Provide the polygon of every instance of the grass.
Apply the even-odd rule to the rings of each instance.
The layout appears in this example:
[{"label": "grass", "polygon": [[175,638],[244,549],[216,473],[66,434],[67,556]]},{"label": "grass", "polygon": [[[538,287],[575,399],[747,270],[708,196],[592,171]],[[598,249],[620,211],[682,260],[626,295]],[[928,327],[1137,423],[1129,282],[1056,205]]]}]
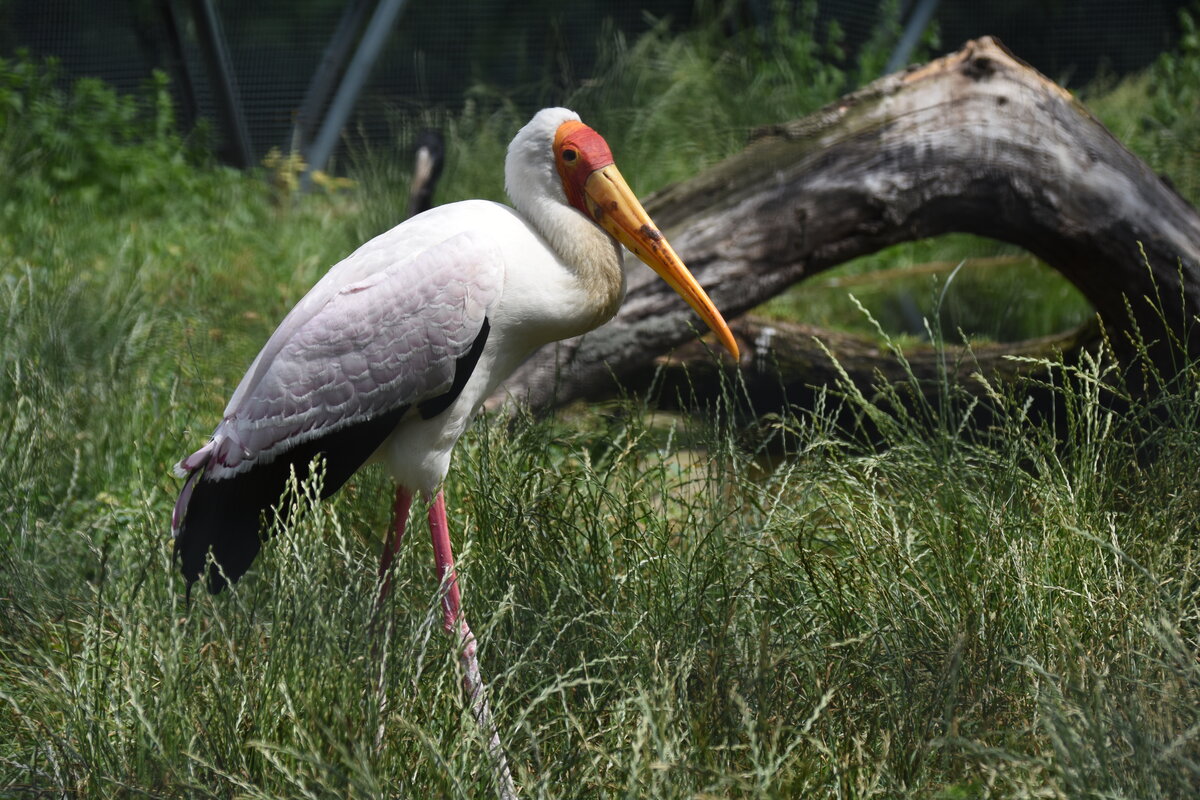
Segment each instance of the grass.
[{"label": "grass", "polygon": [[[1117,367],[1100,355],[1079,364],[1040,363],[1037,379],[1054,389],[1055,416],[1030,418],[1025,387],[996,387],[989,416],[948,385],[944,407],[912,407],[831,385],[813,409],[786,409],[749,431],[731,414],[670,418],[653,413],[653,398],[636,398],[549,418],[482,419],[462,441],[446,488],[468,613],[479,640],[495,716],[524,797],[657,797],[1189,797],[1200,783],[1200,569],[1194,535],[1200,514],[1200,373],[1193,364],[1152,399],[1132,399]],[[405,173],[394,165],[347,193],[295,199],[270,192],[261,180],[190,162],[186,144],[164,131],[146,159],[100,142],[104,183],[49,168],[59,155],[0,138],[0,158],[18,178],[0,187],[0,782],[2,796],[134,797],[491,797],[486,750],[463,703],[453,643],[441,633],[431,552],[419,524],[400,555],[385,628],[372,621],[374,570],[391,491],[383,474],[369,470],[272,541],[235,590],[185,603],[182,581],[171,564],[168,515],[178,487],[169,465],[205,440],[236,380],[274,324],[323,270],[404,205]],[[613,110],[614,148],[643,193],[735,145],[737,127],[765,110],[756,97],[746,110],[718,108],[661,164]],[[455,118],[443,200],[498,191],[493,168],[517,111],[481,103]],[[882,269],[959,258],[973,241],[924,246],[879,259]],[[88,108],[110,108],[117,128],[157,109],[128,110],[90,86]],[[671,97],[641,96],[650,132],[676,111]],[[704,80],[734,80],[741,68],[731,55]],[[684,66],[705,42],[675,42]],[[840,423],[856,415],[872,422],[872,437]],[[638,65],[628,61],[616,85],[635,79]]]},{"label": "grass", "polygon": [[[971,432],[968,419],[951,417],[933,429],[850,394],[840,398],[885,423],[882,447],[833,428],[825,411],[779,421],[792,455],[763,472],[763,454],[715,423],[693,420],[652,428],[643,407],[626,404],[578,423],[488,420],[463,442],[448,488],[466,593],[504,740],[526,797],[1013,796],[1041,791],[1064,796],[1184,797],[1196,781],[1198,562],[1193,536],[1200,495],[1194,371],[1188,394],[1165,398],[1158,457],[1142,466],[1135,450],[1140,408],[1118,417],[1100,407],[1091,388],[1114,375],[1085,365],[1079,373],[1047,364],[1072,420],[1066,433],[1030,424],[1016,395],[993,430]],[[160,468],[178,450],[151,438],[127,443],[105,466],[84,462],[50,511],[6,524],[1,776],[9,793],[35,789],[87,796],[488,796],[487,758],[462,702],[451,644],[441,633],[428,546],[416,534],[403,551],[389,616],[384,712],[373,694],[378,627],[370,623],[377,532],[386,524],[387,481],[372,472],[271,542],[252,574],[230,593],[185,605],[164,534],[173,485]],[[201,414],[189,401],[165,404],[172,415]],[[125,410],[144,420],[150,409],[135,403]]]},{"label": "grass", "polygon": [[[1082,294],[1057,272],[1017,246],[965,234],[950,235],[901,244],[852,261],[795,286],[767,302],[757,313],[786,320],[800,320],[827,328],[874,336],[876,324],[905,342],[929,339],[925,319],[934,321],[939,329],[979,341],[1013,342],[1062,331],[1081,324],[1094,316],[1094,309]],[[869,318],[859,311],[859,304],[869,312]]]}]

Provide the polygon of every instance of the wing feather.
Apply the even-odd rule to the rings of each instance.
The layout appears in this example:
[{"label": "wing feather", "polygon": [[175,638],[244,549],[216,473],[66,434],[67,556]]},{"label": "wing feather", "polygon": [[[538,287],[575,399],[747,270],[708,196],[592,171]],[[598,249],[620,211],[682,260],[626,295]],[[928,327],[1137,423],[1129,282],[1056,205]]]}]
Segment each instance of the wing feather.
[{"label": "wing feather", "polygon": [[[359,278],[331,291],[328,276],[303,299],[274,333],[235,392],[209,444],[178,465],[188,472],[207,462],[206,479],[218,480],[249,470],[306,441],[373,418],[401,406],[413,406],[448,391],[454,381],[456,360],[469,353],[503,285],[503,260],[499,250],[484,237],[465,232],[449,238],[408,260],[388,265],[362,277],[363,265],[354,265]],[[364,248],[350,258],[378,259],[381,254]]]}]

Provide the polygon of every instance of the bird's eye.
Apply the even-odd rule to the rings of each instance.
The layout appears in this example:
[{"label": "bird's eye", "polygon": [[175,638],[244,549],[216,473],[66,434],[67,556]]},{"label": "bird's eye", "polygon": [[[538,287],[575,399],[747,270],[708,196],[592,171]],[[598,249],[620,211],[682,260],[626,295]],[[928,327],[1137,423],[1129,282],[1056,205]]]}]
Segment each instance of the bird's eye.
[{"label": "bird's eye", "polygon": [[563,151],[562,157],[565,162],[570,163],[574,162],[578,156],[578,152],[573,149],[567,149]]}]

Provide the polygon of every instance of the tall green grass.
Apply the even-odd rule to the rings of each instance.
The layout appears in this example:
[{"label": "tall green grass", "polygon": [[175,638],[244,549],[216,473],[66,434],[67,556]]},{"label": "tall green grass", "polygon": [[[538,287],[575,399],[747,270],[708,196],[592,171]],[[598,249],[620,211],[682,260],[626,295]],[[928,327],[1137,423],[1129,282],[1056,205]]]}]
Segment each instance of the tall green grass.
[{"label": "tall green grass", "polygon": [[[972,427],[969,406],[898,413],[896,405],[833,386],[826,407],[778,422],[793,455],[764,472],[761,454],[736,431],[694,418],[651,426],[647,408],[630,402],[569,423],[488,419],[463,442],[448,488],[465,594],[509,757],[527,797],[1015,796],[1185,797],[1197,782],[1197,590],[1200,572],[1193,540],[1200,496],[1195,369],[1177,394],[1117,415],[1102,404],[1102,387],[1121,392],[1118,373],[1099,360],[1074,367],[1045,363],[1066,429],[1028,419],[1021,393],[999,394],[990,429]],[[385,629],[373,619],[375,533],[386,525],[387,481],[372,472],[271,541],[253,572],[230,593],[185,604],[164,536],[171,487],[147,465],[169,448],[148,440],[123,446],[106,472],[116,477],[94,498],[68,486],[65,507],[6,524],[1,774],[7,791],[42,789],[91,796],[487,796],[486,751],[463,704],[452,644],[441,632],[432,565],[419,524],[403,552]],[[884,439],[868,442],[835,427],[837,403],[870,417]],[[1154,458],[1139,456],[1148,412],[1155,411]]]},{"label": "tall green grass", "polygon": [[[646,397],[543,419],[484,418],[461,442],[447,489],[467,613],[479,639],[492,708],[525,797],[1190,797],[1200,781],[1199,567],[1194,539],[1200,512],[1200,375],[1193,363],[1151,397],[1138,399],[1107,354],[1072,364],[1039,362],[1035,387],[993,387],[989,411],[948,383],[940,407],[905,405],[903,389],[871,396],[831,385],[811,410],[786,409],[752,433],[735,425],[738,414],[663,418]],[[96,797],[485,797],[493,794],[486,747],[463,701],[454,643],[441,632],[437,587],[419,508],[382,618],[372,608],[379,537],[388,522],[389,481],[371,469],[272,540],[243,582],[216,598],[196,592],[189,607],[170,556],[171,463],[205,439],[234,383],[274,324],[322,271],[388,218],[387,204],[408,191],[401,167],[347,195],[277,198],[259,180],[195,162],[186,143],[168,132],[139,159],[120,131],[159,119],[153,105],[112,117],[110,171],[129,170],[132,189],[93,191],[38,167],[6,186],[0,293],[0,795]],[[495,160],[516,124],[507,110],[477,106],[456,118],[444,198],[496,193]],[[721,152],[682,149],[655,168],[652,147],[629,152],[653,183]],[[730,138],[753,110],[696,124],[697,143]],[[43,164],[50,158],[11,138],[0,141],[3,164]],[[1032,388],[1051,391],[1056,413],[1035,418],[1026,402]],[[845,420],[868,420],[871,436]],[[723,401],[737,411],[738,386]]]}]

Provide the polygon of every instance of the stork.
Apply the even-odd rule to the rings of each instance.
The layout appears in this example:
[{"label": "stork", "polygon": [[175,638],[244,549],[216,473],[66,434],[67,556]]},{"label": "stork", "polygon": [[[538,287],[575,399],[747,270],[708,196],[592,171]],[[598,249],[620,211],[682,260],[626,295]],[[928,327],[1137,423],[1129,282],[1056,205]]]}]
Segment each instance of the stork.
[{"label": "stork", "polygon": [[438,130],[430,128],[420,130],[415,140],[415,161],[409,197],[408,216],[411,217],[427,210],[432,206],[432,195],[442,171],[444,160],[444,139]]},{"label": "stork", "polygon": [[442,486],[456,444],[487,397],[525,359],[544,344],[588,332],[612,318],[623,299],[626,285],[621,243],[652,268],[680,294],[736,358],[738,346],[720,313],[652,222],[617,169],[606,141],[570,110],[552,107],[539,112],[512,139],[505,162],[505,184],[512,206],[475,199],[433,208],[374,238],[330,269],[281,322],[236,388],[209,442],[176,464],[176,474],[185,479],[172,517],[175,553],[189,588],[203,576],[214,594],[246,572],[264,540],[266,514],[279,500],[293,471],[302,480],[318,454],[326,463],[322,497],[331,495],[366,462],[382,461],[396,482],[394,524],[385,541],[380,566],[381,592],[386,593],[388,569],[403,536],[414,492],[424,494],[442,595],[443,625],[459,634],[469,690],[481,723],[475,642],[461,610]]}]

